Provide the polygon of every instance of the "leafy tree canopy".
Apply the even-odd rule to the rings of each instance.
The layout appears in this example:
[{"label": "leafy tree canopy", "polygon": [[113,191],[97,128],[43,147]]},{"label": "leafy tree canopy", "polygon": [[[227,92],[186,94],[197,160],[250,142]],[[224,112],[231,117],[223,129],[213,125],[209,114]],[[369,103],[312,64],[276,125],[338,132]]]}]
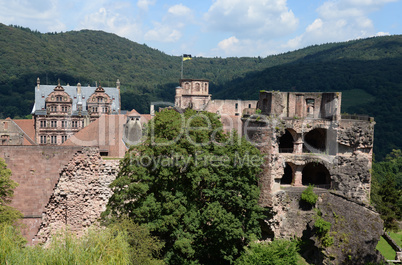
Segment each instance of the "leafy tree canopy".
[{"label": "leafy tree canopy", "polygon": [[153,234],[165,242],[163,253],[166,261],[171,264],[195,264],[200,263],[217,264],[233,262],[240,254],[244,246],[248,244],[253,236],[260,236],[259,219],[263,218],[262,209],[258,205],[259,192],[258,183],[258,175],[261,170],[262,157],[259,151],[243,138],[239,138],[235,132],[229,135],[223,133],[221,123],[215,114],[190,110],[183,113],[171,109],[160,112],[150,122],[147,137],[142,144],[131,148],[121,163],[121,169],[117,178],[111,185],[114,193],[110,199],[104,217],[112,215],[127,215],[137,223],[147,225]]}]

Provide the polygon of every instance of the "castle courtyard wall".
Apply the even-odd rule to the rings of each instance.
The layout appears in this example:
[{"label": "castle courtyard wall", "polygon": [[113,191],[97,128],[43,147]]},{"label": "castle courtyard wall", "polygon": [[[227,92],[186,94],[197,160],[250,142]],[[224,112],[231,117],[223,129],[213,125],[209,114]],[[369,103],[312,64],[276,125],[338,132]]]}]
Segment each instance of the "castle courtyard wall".
[{"label": "castle courtyard wall", "polygon": [[19,184],[14,193],[14,197],[11,205],[20,211],[24,214],[23,223],[27,226],[23,231],[23,235],[29,240],[28,244],[33,242],[31,240],[37,232],[42,220],[42,215],[51,196],[54,188],[59,179],[61,169],[71,160],[75,153],[80,151],[82,147],[39,146],[0,146],[0,157],[4,158],[9,168],[12,172],[12,179]]}]

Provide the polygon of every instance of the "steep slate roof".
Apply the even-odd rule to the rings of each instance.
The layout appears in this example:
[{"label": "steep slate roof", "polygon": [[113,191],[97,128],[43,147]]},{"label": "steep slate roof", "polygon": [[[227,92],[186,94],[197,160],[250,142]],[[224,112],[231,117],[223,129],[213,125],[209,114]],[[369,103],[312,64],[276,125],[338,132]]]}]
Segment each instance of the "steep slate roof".
[{"label": "steep slate roof", "polygon": [[[77,86],[64,86],[64,91],[69,94],[72,99],[72,115],[74,115],[77,110],[77,103],[80,101],[82,104],[82,108],[83,112],[86,111],[87,103],[88,98],[94,93],[97,87],[81,86],[81,97],[78,97],[77,92]],[[55,85],[40,85],[38,90],[37,85],[35,88],[35,103],[32,110],[32,114],[40,115],[44,115],[47,113],[42,111],[46,110],[45,109],[45,101],[49,94],[54,91]],[[108,94],[111,99],[114,99],[112,105],[112,113],[116,115],[119,111],[120,105],[119,107],[120,97],[119,90],[115,87],[103,87],[106,94]]]}]

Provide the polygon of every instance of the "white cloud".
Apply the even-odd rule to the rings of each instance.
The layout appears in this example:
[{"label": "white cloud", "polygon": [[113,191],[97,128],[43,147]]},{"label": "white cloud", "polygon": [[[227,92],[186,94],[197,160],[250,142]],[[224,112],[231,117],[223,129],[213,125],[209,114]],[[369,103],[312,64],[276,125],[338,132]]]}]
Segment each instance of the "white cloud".
[{"label": "white cloud", "polygon": [[254,37],[268,39],[279,36],[285,35],[294,31],[298,25],[298,20],[290,9],[286,6],[286,0],[216,0],[212,5],[204,16],[208,29],[227,32],[242,38],[247,38]]},{"label": "white cloud", "polygon": [[163,42],[176,42],[180,40],[183,35],[182,31],[190,24],[193,23],[194,14],[192,10],[186,6],[181,4],[171,6],[167,9],[167,13],[163,16],[160,22],[158,21],[153,22],[154,27],[150,30],[146,32],[144,36],[145,40]]},{"label": "white cloud", "polygon": [[378,32],[374,35],[377,36],[388,36],[391,34],[388,32]]},{"label": "white cloud", "polygon": [[236,44],[240,43],[239,42],[239,40],[234,36],[231,37],[222,41],[218,43],[218,47],[223,50],[236,50]]},{"label": "white cloud", "polygon": [[156,1],[154,0],[138,0],[137,5],[140,9],[145,10],[147,11],[149,6],[152,5],[154,5]]},{"label": "white cloud", "polygon": [[329,0],[317,8],[318,18],[314,20],[311,24],[307,26],[304,33],[288,41],[284,48],[290,48],[294,49],[313,44],[342,41],[373,36],[377,35],[373,21],[368,16],[369,14],[378,10],[386,3],[398,1],[396,0]]},{"label": "white cloud", "polygon": [[12,1],[0,0],[0,21],[5,24],[12,24],[24,26],[29,27],[34,30],[38,30],[42,32],[57,31],[62,31],[66,30],[66,26],[60,19],[57,15],[58,11],[58,0],[35,0],[31,1],[27,0]]},{"label": "white cloud", "polygon": [[179,4],[173,6],[168,9],[168,13],[173,15],[176,16],[185,16],[192,13],[192,10],[189,8],[181,4]]},{"label": "white cloud", "polygon": [[133,20],[124,15],[121,15],[118,10],[110,9],[105,7],[101,7],[98,11],[91,14],[85,16],[83,20],[80,23],[79,29],[86,29],[101,30],[114,33],[120,36],[126,37],[132,40],[136,40],[137,41],[142,38],[142,34],[141,25]]},{"label": "white cloud", "polygon": [[323,24],[323,21],[319,18],[317,19],[310,25],[306,28],[306,32],[309,32],[316,31],[322,28]]},{"label": "white cloud", "polygon": [[274,39],[285,36],[292,33],[297,29],[299,22],[293,11],[288,8],[286,0],[215,0],[206,14],[203,15],[207,30],[214,31],[223,32],[232,36],[220,41],[212,52],[229,56],[254,56],[257,54],[264,56],[277,52],[278,43]]},{"label": "white cloud", "polygon": [[227,57],[246,56],[253,57],[257,55],[264,56],[277,53],[279,52],[278,48],[279,46],[276,41],[270,41],[250,39],[239,39],[234,36],[232,36],[219,42],[216,48],[212,49],[210,55],[207,54],[203,56],[214,56],[218,55],[223,57]]},{"label": "white cloud", "polygon": [[181,37],[182,35],[180,31],[176,29],[171,27],[171,26],[160,23],[155,23],[155,27],[147,32],[146,33],[144,37],[145,39],[150,41],[167,42],[174,42],[178,41]]}]

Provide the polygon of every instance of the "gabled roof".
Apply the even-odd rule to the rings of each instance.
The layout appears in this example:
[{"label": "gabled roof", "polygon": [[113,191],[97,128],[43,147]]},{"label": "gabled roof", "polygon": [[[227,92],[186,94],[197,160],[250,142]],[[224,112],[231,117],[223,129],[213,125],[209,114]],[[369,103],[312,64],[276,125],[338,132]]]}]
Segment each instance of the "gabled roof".
[{"label": "gabled roof", "polygon": [[17,120],[12,120],[21,130],[24,134],[24,140],[23,145],[34,145],[36,144],[35,137],[34,120],[32,119],[19,119],[21,120],[15,119]]},{"label": "gabled roof", "polygon": [[132,109],[131,111],[127,113],[127,116],[139,116],[142,114],[138,113],[135,109]]}]

